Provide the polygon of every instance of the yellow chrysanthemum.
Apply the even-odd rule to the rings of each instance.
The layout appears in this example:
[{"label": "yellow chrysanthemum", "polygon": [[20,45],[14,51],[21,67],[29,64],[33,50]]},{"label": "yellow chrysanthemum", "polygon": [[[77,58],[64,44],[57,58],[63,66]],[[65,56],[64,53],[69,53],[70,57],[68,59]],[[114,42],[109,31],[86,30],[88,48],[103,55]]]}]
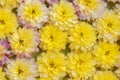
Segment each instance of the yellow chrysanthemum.
[{"label": "yellow chrysanthemum", "polygon": [[34,26],[35,27],[42,27],[42,23],[43,25],[45,21],[46,22],[48,18],[48,10],[44,4],[43,4],[38,0],[26,0],[25,3],[21,4],[21,5],[18,9],[18,16],[20,16],[20,20],[23,20],[20,22],[23,22],[23,25],[26,21],[27,23],[30,22],[30,24]]},{"label": "yellow chrysanthemum", "polygon": [[58,51],[65,48],[66,43],[67,39],[67,34],[59,29],[59,28],[53,25],[47,25],[41,29],[40,32],[40,42],[41,40],[40,46],[42,49],[47,50]]},{"label": "yellow chrysanthemum", "polygon": [[117,40],[118,36],[119,34],[120,36],[120,20],[118,16],[115,12],[111,10],[112,11],[108,11],[104,13],[102,17],[97,20],[97,29],[99,33],[99,37],[102,38],[103,38],[104,42],[105,41],[113,42]]},{"label": "yellow chrysanthemum", "polygon": [[115,63],[117,59],[120,52],[119,51],[119,46],[117,44],[111,43],[112,44],[104,42],[100,42],[98,46],[97,46],[93,52],[94,55],[96,60],[97,61],[99,66],[106,69],[109,68],[111,68]]},{"label": "yellow chrysanthemum", "polygon": [[8,80],[5,78],[5,74],[2,70],[2,68],[0,68],[0,80]]},{"label": "yellow chrysanthemum", "polygon": [[119,80],[115,75],[114,73],[110,71],[106,71],[102,72],[103,71],[99,71],[93,76],[95,77],[91,80],[109,80],[107,79],[112,80]]},{"label": "yellow chrysanthemum", "polygon": [[15,59],[17,60],[13,60],[9,61],[9,64],[7,65],[6,72],[7,76],[9,79],[10,80],[35,80],[36,74],[36,65],[35,65],[33,60],[21,59]]},{"label": "yellow chrysanthemum", "polygon": [[15,54],[20,55],[18,54],[23,54],[24,52],[25,55],[29,55],[31,53],[35,52],[37,49],[38,41],[38,37],[39,39],[37,32],[32,29],[22,28],[20,28],[14,32],[10,37],[9,39],[11,48],[15,53]]},{"label": "yellow chrysanthemum", "polygon": [[101,12],[102,14],[106,5],[105,2],[104,2],[101,0],[75,0],[75,2],[78,6],[79,4],[79,7],[81,14],[83,17],[83,19],[87,19],[96,18],[100,15],[101,15]]},{"label": "yellow chrysanthemum", "polygon": [[9,10],[0,8],[0,38],[1,38],[7,35],[15,30],[18,26],[17,20],[15,15],[11,12]]},{"label": "yellow chrysanthemum", "polygon": [[81,49],[82,51],[86,51],[91,50],[92,47],[96,41],[96,36],[95,31],[92,25],[89,24],[85,22],[80,22],[77,24],[73,26],[75,27],[71,29],[69,33],[70,35],[69,39],[70,41],[70,47],[73,51],[74,48],[76,50]]},{"label": "yellow chrysanthemum", "polygon": [[0,6],[3,8],[8,8],[12,9],[18,7],[20,2],[23,0],[0,0]]},{"label": "yellow chrysanthemum", "polygon": [[53,5],[52,11],[50,12],[51,18],[50,17],[51,21],[53,21],[55,24],[56,25],[60,27],[60,29],[65,30],[67,30],[71,27],[76,23],[79,22],[77,20],[77,16],[75,14],[74,5],[73,7],[72,3],[70,3],[65,0],[60,0],[60,3],[54,4]]},{"label": "yellow chrysanthemum", "polygon": [[68,53],[67,64],[67,73],[70,75],[71,79],[69,80],[86,80],[94,74],[95,70],[94,66],[95,64],[95,63],[91,54],[85,53],[70,53],[69,55]]},{"label": "yellow chrysanthemum", "polygon": [[46,78],[46,80],[48,79],[51,80],[58,80],[62,77],[65,76],[66,69],[65,62],[65,56],[61,53],[56,53],[49,52],[45,53],[41,53],[43,54],[37,58],[37,63],[36,61],[37,67],[37,69],[39,74],[41,78]]}]

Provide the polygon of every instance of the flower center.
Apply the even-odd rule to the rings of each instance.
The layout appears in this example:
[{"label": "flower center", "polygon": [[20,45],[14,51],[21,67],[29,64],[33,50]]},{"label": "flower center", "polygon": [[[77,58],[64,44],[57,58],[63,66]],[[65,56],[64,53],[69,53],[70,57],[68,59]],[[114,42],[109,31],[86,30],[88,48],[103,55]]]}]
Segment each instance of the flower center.
[{"label": "flower center", "polygon": [[105,54],[105,55],[109,55],[110,53],[110,51],[106,51]]},{"label": "flower center", "polygon": [[5,26],[4,25],[6,24],[4,20],[0,20],[0,29],[4,29]]},{"label": "flower center", "polygon": [[91,2],[92,1],[86,0],[85,1],[85,5],[88,6]]},{"label": "flower center", "polygon": [[35,13],[35,10],[32,10],[32,15],[36,14]]},{"label": "flower center", "polygon": [[62,11],[62,15],[65,15],[66,12],[64,11]]},{"label": "flower center", "polygon": [[84,62],[85,61],[79,60],[78,63],[80,65],[82,65]]},{"label": "flower center", "polygon": [[20,44],[23,45],[25,45],[23,43],[24,41],[23,40],[19,40]]},{"label": "flower center", "polygon": [[79,36],[82,37],[83,37],[83,33],[80,33]]},{"label": "flower center", "polygon": [[51,68],[55,68],[55,64],[52,62],[49,64]]},{"label": "flower center", "polygon": [[19,69],[18,72],[18,74],[22,74],[23,72],[23,70]]},{"label": "flower center", "polygon": [[112,27],[114,25],[112,23],[108,23],[107,25],[108,27]]},{"label": "flower center", "polygon": [[52,34],[50,37],[51,42],[52,41],[53,41],[54,38]]},{"label": "flower center", "polygon": [[4,20],[0,20],[0,24],[3,25],[5,24],[5,21]]}]

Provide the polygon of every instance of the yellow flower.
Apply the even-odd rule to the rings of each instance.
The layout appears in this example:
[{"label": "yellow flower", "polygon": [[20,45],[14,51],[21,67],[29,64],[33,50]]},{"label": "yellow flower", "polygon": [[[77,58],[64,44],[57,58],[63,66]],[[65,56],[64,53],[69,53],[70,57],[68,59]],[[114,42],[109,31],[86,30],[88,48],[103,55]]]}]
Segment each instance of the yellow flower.
[{"label": "yellow flower", "polygon": [[11,80],[34,80],[36,76],[36,65],[35,65],[33,60],[21,59],[17,59],[15,60],[10,60],[8,65],[7,66],[6,71],[7,77]]},{"label": "yellow flower", "polygon": [[91,54],[87,53],[79,53],[81,52],[77,53],[71,52],[72,53],[68,54],[67,63],[67,73],[70,75],[71,79],[69,80],[72,80],[73,77],[73,80],[85,80],[92,76],[95,72],[95,68],[94,67],[95,63]]},{"label": "yellow flower", "polygon": [[10,45],[12,49],[15,53],[15,54],[20,55],[18,54],[23,54],[23,52],[26,56],[30,54],[31,53],[35,52],[37,50],[38,40],[39,36],[38,38],[37,34],[38,36],[37,32],[32,29],[20,28],[14,32],[10,37],[9,39],[10,43]]},{"label": "yellow flower", "polygon": [[59,80],[60,78],[65,76],[66,68],[65,64],[66,66],[65,61],[65,56],[61,53],[56,53],[48,52],[46,53],[42,53],[42,55],[37,58],[37,63],[36,61],[37,67],[37,69],[39,74],[41,78],[46,78],[46,80],[48,79],[51,80]]},{"label": "yellow flower", "polygon": [[18,7],[20,2],[23,0],[0,0],[0,6],[3,8],[8,8],[12,9]]},{"label": "yellow flower", "polygon": [[64,30],[68,30],[69,28],[74,26],[74,24],[78,22],[77,20],[77,16],[75,14],[74,5],[73,7],[72,3],[70,3],[65,0],[60,0],[60,3],[56,4],[53,4],[53,7],[51,13],[50,11],[51,18],[50,16],[51,22],[52,20],[55,24],[55,25],[60,27],[60,29]]},{"label": "yellow flower", "polygon": [[2,70],[2,68],[0,68],[0,80],[8,80],[5,78],[5,74]]},{"label": "yellow flower", "polygon": [[114,72],[109,71],[105,71],[101,72],[103,71],[98,71],[94,76],[93,80],[109,80],[107,79],[112,80],[120,80],[112,73]]},{"label": "yellow flower", "polygon": [[58,51],[65,48],[66,43],[67,39],[67,34],[59,29],[59,28],[53,25],[47,25],[41,29],[40,32],[40,42],[41,40],[40,46],[42,49],[47,50]]},{"label": "yellow flower", "polygon": [[86,51],[91,50],[92,47],[96,41],[96,36],[95,31],[92,25],[89,24],[85,22],[79,22],[78,24],[74,25],[75,27],[71,29],[69,33],[70,35],[69,39],[70,41],[70,47],[73,51],[75,49],[76,50],[81,49],[82,51]]},{"label": "yellow flower", "polygon": [[97,20],[97,29],[99,33],[99,37],[102,38],[103,38],[104,42],[105,41],[113,42],[117,40],[118,36],[119,34],[120,36],[120,19],[119,19],[117,14],[113,11],[111,10],[112,11],[108,11],[104,13],[102,17]]},{"label": "yellow flower", "polygon": [[98,46],[97,46],[93,52],[94,55],[96,60],[97,61],[99,66],[102,68],[103,68],[107,69],[112,67],[115,63],[117,59],[120,52],[119,51],[119,46],[117,44],[113,43],[109,44],[111,43],[101,42],[100,42]]},{"label": "yellow flower", "polygon": [[75,4],[79,6],[81,14],[83,17],[83,19],[88,19],[88,20],[92,18],[96,18],[99,17],[100,14],[101,16],[101,12],[102,14],[105,9],[106,5],[106,3],[101,0],[75,0]]},{"label": "yellow flower", "polygon": [[40,2],[41,1],[35,0],[26,0],[28,1],[24,1],[26,2],[22,4],[21,5],[18,9],[18,15],[19,15],[21,20],[23,20],[20,22],[23,22],[23,25],[25,22],[27,22],[25,23],[30,22],[31,25],[35,27],[42,27],[42,24],[47,21],[48,17],[48,10],[45,5]]},{"label": "yellow flower", "polygon": [[4,38],[3,37],[8,35],[10,33],[14,31],[18,26],[17,20],[15,15],[11,12],[9,10],[0,8],[0,38]]}]

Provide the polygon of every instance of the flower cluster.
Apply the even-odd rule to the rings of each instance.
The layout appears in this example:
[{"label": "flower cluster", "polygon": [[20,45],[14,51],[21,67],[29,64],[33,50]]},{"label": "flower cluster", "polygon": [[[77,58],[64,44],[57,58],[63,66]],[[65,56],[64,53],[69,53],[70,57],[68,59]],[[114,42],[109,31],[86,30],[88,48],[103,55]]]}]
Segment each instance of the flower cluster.
[{"label": "flower cluster", "polygon": [[109,80],[120,80],[120,0],[0,0],[0,80]]}]

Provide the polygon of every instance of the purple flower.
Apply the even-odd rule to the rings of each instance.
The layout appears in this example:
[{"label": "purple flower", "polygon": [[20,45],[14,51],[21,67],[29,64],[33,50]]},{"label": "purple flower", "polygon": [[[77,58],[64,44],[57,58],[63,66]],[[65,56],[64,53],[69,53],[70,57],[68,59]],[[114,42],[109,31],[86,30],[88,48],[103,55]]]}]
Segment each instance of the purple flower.
[{"label": "purple flower", "polygon": [[9,47],[7,40],[3,39],[1,40],[0,41],[0,66],[2,66],[2,65],[7,63],[9,55],[10,52],[8,51]]},{"label": "purple flower", "polygon": [[9,45],[7,41],[8,40],[3,39],[1,40],[0,41],[0,45],[2,45],[5,49],[9,49]]}]

